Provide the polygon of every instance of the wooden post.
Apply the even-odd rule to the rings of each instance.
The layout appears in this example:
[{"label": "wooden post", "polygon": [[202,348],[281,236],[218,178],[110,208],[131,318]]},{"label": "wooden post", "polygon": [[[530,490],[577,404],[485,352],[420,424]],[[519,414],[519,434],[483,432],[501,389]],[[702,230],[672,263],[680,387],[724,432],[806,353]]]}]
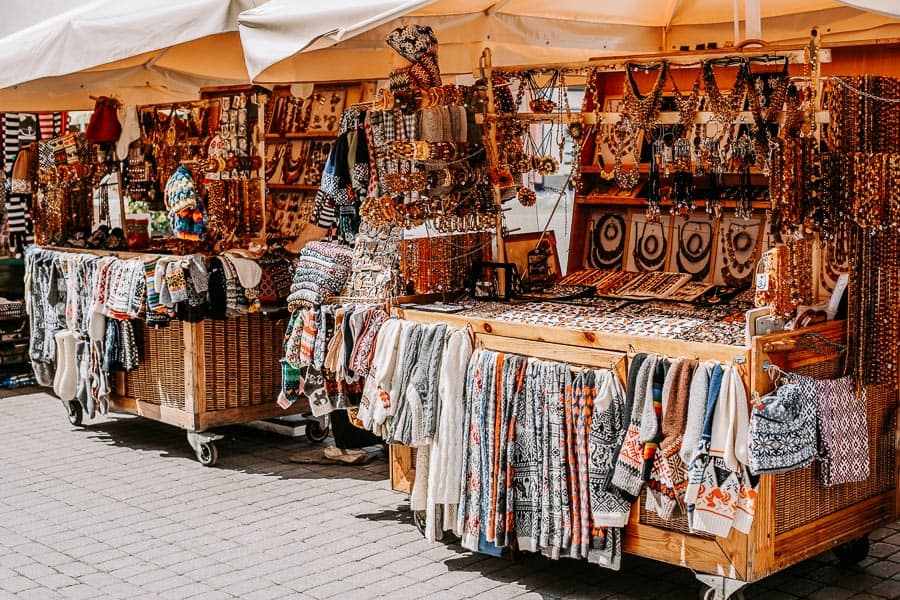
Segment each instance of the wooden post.
[{"label": "wooden post", "polygon": [[[485,48],[482,53],[480,66],[481,72],[486,82],[488,99],[487,110],[488,115],[496,115],[493,86],[491,52],[489,48]],[[505,262],[506,256],[503,240],[503,216],[500,189],[499,184],[492,184],[495,203],[498,211],[496,225],[496,240],[497,248],[496,257],[499,262]],[[496,121],[486,119],[485,124],[487,132],[485,141],[489,167],[498,167],[498,155]]]}]

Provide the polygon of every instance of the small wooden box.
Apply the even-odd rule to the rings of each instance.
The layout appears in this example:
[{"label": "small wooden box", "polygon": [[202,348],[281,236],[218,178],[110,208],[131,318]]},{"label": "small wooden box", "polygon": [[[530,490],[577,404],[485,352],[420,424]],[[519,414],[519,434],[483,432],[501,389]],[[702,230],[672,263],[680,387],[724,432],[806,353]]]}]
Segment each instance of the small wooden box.
[{"label": "small wooden box", "polygon": [[389,444],[389,458],[390,478],[391,490],[403,493],[411,493],[415,477],[415,468],[416,452],[415,448],[398,444]]}]

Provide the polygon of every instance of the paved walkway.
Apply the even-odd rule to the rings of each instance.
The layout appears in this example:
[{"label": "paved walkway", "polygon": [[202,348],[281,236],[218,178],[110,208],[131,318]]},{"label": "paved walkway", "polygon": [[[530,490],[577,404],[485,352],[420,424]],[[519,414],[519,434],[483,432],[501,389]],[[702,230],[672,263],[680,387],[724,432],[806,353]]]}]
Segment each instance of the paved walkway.
[{"label": "paved walkway", "polygon": [[[70,427],[60,402],[41,394],[0,399],[0,417],[5,425],[0,446],[0,598],[240,598],[248,600],[267,598],[514,598],[697,598],[701,588],[689,571],[625,554],[622,572],[612,572],[571,560],[554,562],[533,556],[514,562],[472,554],[452,545],[425,543],[411,523],[405,497],[389,490],[384,460],[362,467],[291,463],[289,458],[305,451],[311,456],[320,453],[305,442],[242,428],[228,429],[228,438],[219,443],[219,466],[205,469],[196,462],[182,432],[170,427],[130,417],[99,419],[83,430]],[[746,597],[773,600],[796,597],[822,599],[900,597],[900,524],[876,531],[871,556],[855,569],[840,568],[829,554],[817,557],[747,588]]]}]

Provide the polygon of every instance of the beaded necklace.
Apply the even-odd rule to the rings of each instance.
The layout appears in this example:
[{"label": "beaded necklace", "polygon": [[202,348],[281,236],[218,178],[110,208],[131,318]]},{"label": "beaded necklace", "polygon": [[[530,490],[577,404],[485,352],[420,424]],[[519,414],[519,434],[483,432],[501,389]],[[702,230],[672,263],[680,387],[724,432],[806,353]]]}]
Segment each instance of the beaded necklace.
[{"label": "beaded necklace", "polygon": [[[622,110],[622,117],[628,117],[639,130],[648,131],[657,120],[662,98],[662,90],[668,75],[668,63],[664,61],[656,65],[635,65],[628,62],[625,66],[624,98]],[[646,95],[641,95],[634,79],[633,70],[641,68],[646,71],[650,69],[659,69],[659,74],[650,92]]]}]

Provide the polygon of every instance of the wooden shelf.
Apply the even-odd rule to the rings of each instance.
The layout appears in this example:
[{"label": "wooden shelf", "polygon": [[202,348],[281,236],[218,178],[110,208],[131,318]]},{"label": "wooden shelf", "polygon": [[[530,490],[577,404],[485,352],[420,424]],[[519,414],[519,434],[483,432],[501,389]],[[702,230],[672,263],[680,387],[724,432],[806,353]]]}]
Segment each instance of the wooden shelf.
[{"label": "wooden shelf", "polygon": [[303,184],[287,184],[267,183],[266,187],[271,190],[319,190],[319,185]]},{"label": "wooden shelf", "polygon": [[[583,113],[573,112],[568,116],[557,111],[545,114],[541,113],[516,113],[515,118],[535,122],[569,123],[571,121],[579,121],[588,125],[602,124],[606,125],[618,123],[621,118],[620,112],[595,112]],[[679,122],[681,118],[679,111],[659,111],[658,116],[658,121],[663,124],[671,125]],[[707,111],[698,111],[694,120],[694,124],[705,124],[716,120],[714,113]],[[754,124],[754,118],[750,111],[742,111],[737,114],[733,123],[738,124]],[[826,111],[816,111],[815,118],[817,123],[830,123],[830,113]],[[783,124],[786,116],[786,111],[778,111],[772,123]],[[486,117],[480,114],[476,114],[476,123],[482,123]],[[488,114],[487,118],[495,118],[502,115]]]},{"label": "wooden shelf", "polygon": [[[603,194],[595,194],[597,195],[580,196],[576,196],[575,201],[575,205],[605,205],[636,206],[640,207],[645,206],[647,202],[646,198],[635,197],[624,195],[620,196]],[[756,209],[765,210],[771,206],[769,201],[765,200],[762,201],[756,200],[751,202],[751,208]],[[720,205],[725,209],[736,208],[738,201],[729,199],[720,199]],[[706,199],[695,199],[696,210],[702,210]],[[671,207],[671,201],[663,201],[662,208]]]},{"label": "wooden shelf", "polygon": [[265,135],[265,140],[285,141],[303,139],[329,139],[337,137],[337,132],[323,131],[316,131],[314,132],[290,132],[283,135],[279,134],[267,133]]}]

